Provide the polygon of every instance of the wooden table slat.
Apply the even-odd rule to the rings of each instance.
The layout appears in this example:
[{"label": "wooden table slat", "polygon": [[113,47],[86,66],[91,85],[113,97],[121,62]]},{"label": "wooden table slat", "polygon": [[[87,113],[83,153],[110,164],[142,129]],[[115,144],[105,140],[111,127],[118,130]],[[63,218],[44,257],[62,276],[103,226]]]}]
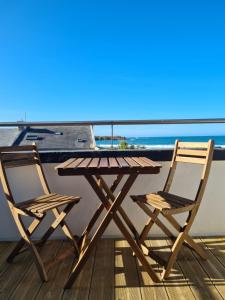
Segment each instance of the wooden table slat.
[{"label": "wooden table slat", "polygon": [[136,161],[139,165],[143,167],[146,167],[153,166],[149,163],[148,163],[141,159],[141,157],[132,157],[132,159]]},{"label": "wooden table slat", "polygon": [[62,176],[81,175],[94,174],[98,175],[123,174],[139,173],[146,174],[155,174],[159,173],[161,166],[160,164],[156,163],[149,159],[144,157],[111,157],[93,158],[89,157],[83,158],[78,158],[70,159],[56,167],[58,174]]},{"label": "wooden table slat", "polygon": [[110,157],[109,160],[109,167],[119,167],[119,165],[115,157]]},{"label": "wooden table slat", "polygon": [[77,158],[76,160],[67,166],[66,165],[65,169],[70,168],[75,168],[85,159],[83,158]]},{"label": "wooden table slat", "polygon": [[154,161],[153,161],[150,159],[146,157],[142,157],[142,161],[143,160],[150,163],[153,167],[160,167],[162,166],[158,163]]},{"label": "wooden table slat", "polygon": [[125,159],[121,157],[118,157],[117,160],[120,166],[123,167],[129,167],[129,165]]},{"label": "wooden table slat", "polygon": [[102,168],[106,167],[107,169],[108,165],[108,159],[106,158],[100,158],[100,160],[99,167]]},{"label": "wooden table slat", "polygon": [[78,168],[87,168],[89,164],[92,159],[90,158],[85,158],[78,166]]},{"label": "wooden table slat", "polygon": [[55,169],[61,168],[65,168],[66,167],[76,160],[76,158],[71,158],[69,159],[64,162],[63,162],[55,167],[57,168]]},{"label": "wooden table slat", "polygon": [[92,158],[92,159],[88,167],[89,168],[97,168],[99,164],[99,158]]},{"label": "wooden table slat", "polygon": [[126,160],[130,167],[141,167],[136,161],[131,158],[133,157],[124,157],[125,161]]}]

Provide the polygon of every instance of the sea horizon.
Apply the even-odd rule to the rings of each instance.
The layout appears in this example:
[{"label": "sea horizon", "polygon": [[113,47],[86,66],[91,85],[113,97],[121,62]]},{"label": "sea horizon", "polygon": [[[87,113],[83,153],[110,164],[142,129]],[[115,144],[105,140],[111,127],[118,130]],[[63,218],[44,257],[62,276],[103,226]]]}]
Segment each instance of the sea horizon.
[{"label": "sea horizon", "polygon": [[[126,137],[125,141],[128,143],[128,146],[132,146],[136,148],[153,149],[169,149],[173,148],[176,140],[181,140],[186,142],[190,141],[197,142],[206,142],[211,139],[214,140],[216,149],[217,148],[225,148],[225,135],[209,135],[200,135],[196,136],[184,136],[150,137]],[[96,141],[96,143],[97,148],[111,148],[111,147],[113,143],[113,147],[117,148],[122,140],[100,140]]]}]

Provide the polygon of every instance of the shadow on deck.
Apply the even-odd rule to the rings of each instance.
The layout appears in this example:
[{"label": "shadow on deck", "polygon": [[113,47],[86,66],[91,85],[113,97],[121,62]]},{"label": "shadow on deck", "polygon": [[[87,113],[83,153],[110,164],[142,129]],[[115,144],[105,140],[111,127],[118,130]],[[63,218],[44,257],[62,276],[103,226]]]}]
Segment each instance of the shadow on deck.
[{"label": "shadow on deck", "polygon": [[[29,252],[25,252],[17,257],[12,264],[7,264],[6,259],[7,255],[9,254],[15,243],[0,243],[0,299],[70,299],[83,300],[88,299],[105,300],[116,299],[120,300],[127,299],[141,300],[154,299],[225,299],[225,237],[203,237],[195,240],[204,245],[207,250],[209,258],[206,262],[201,259],[187,247],[183,247],[178,260],[170,275],[169,279],[159,284],[155,284],[143,269],[132,253],[126,241],[122,240],[102,239],[92,254],[85,267],[74,284],[72,289],[64,291],[63,286],[71,270],[73,263],[73,257],[71,250],[70,243],[66,241],[51,241],[46,244],[41,253],[44,260],[48,273],[49,281],[43,284],[40,280],[31,256]],[[152,239],[147,242],[149,246],[163,255],[167,256],[169,252],[169,240],[165,239]],[[160,273],[162,269],[152,258],[148,259],[156,272]]]}]

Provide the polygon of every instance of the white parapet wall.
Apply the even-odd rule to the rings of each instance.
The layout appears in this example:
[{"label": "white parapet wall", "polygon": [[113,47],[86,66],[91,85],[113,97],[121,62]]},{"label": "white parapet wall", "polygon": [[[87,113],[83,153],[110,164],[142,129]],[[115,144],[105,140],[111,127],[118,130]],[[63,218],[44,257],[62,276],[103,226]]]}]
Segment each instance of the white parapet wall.
[{"label": "white parapet wall", "polygon": [[[214,161],[211,170],[207,186],[203,200],[191,231],[193,235],[225,235],[225,161]],[[79,195],[83,198],[78,205],[76,205],[67,218],[67,220],[74,234],[79,235],[87,224],[95,210],[99,206],[99,201],[84,177],[78,176],[71,176],[63,177],[58,175],[54,168],[57,164],[44,164],[44,169],[52,192],[73,195]],[[10,179],[11,187],[17,201],[22,201],[27,200],[42,193],[41,187],[38,182],[38,178],[33,167],[28,167],[9,169],[8,172]],[[201,171],[198,166],[183,165],[178,167],[177,174],[171,191],[179,195],[193,199],[198,185]],[[168,162],[162,162],[162,168],[160,174],[156,175],[140,175],[137,179],[129,193],[130,194],[143,194],[156,191],[162,189],[167,175],[170,163]],[[0,240],[15,240],[19,239],[19,235],[11,215],[1,187],[0,188],[0,218],[1,222],[0,229]],[[132,200],[127,196],[123,202],[123,206],[132,221],[140,231],[147,220],[146,216]],[[105,237],[121,237],[121,234],[112,221],[104,234]],[[34,235],[35,238],[39,238],[53,218],[49,216],[43,223],[40,229]],[[155,225],[150,233],[153,235],[164,235]],[[52,237],[59,238],[63,237],[60,228],[56,232]],[[178,215],[177,219],[182,223],[184,219],[187,215]],[[105,176],[108,182],[113,181],[113,176]],[[26,223],[29,224],[30,217],[25,217]]]}]

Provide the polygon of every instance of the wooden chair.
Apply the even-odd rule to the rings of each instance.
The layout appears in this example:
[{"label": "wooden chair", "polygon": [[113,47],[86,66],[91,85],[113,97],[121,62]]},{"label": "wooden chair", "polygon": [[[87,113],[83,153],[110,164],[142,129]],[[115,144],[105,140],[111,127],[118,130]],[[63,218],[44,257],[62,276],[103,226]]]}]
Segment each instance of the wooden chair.
[{"label": "wooden chair", "polygon": [[[165,267],[161,277],[163,279],[168,277],[183,243],[189,246],[197,252],[203,259],[207,258],[206,252],[200,245],[195,243],[193,239],[188,234],[190,229],[194,221],[202,199],[208,178],[212,160],[214,143],[211,139],[208,143],[192,142],[184,142],[176,141],[172,161],[167,179],[163,190],[155,193],[144,195],[136,195],[131,197],[144,211],[150,218],[146,225],[144,227],[138,239],[139,244],[142,246],[144,253],[146,249],[146,246],[144,242],[154,223],[169,237],[175,240],[168,261],[164,261],[158,257],[158,261]],[[196,195],[194,200],[192,200],[169,193],[174,177],[176,169],[177,163],[192,164],[199,164],[203,166],[202,174]],[[188,216],[184,225],[181,227],[173,216],[175,214],[183,213],[188,211]],[[176,238],[172,233],[163,223],[158,217],[162,215],[179,233]],[[153,212],[149,207],[149,206],[153,208]]]},{"label": "wooden chair", "polygon": [[[35,263],[42,281],[47,281],[47,275],[42,261],[36,246],[42,246],[59,225],[61,227],[64,233],[72,242],[77,256],[79,253],[79,249],[77,243],[64,219],[73,207],[76,204],[80,201],[80,197],[74,196],[69,196],[51,193],[45,176],[42,167],[38,151],[36,145],[34,145],[10,147],[0,147],[0,176],[4,193],[14,220],[22,238],[18,243],[7,259],[8,262],[12,262],[15,256],[24,251],[30,249],[33,255]],[[30,165],[35,165],[43,190],[44,194],[38,197],[22,202],[16,203],[12,194],[6,172],[6,168],[20,167]],[[52,212],[54,216],[54,221],[38,243],[35,245],[31,238],[32,233],[35,231],[45,217],[48,211]],[[22,216],[28,216],[34,218],[27,230],[22,220]],[[63,205],[66,207],[60,212],[58,208]],[[26,243],[28,248],[22,249],[25,245]]]}]

